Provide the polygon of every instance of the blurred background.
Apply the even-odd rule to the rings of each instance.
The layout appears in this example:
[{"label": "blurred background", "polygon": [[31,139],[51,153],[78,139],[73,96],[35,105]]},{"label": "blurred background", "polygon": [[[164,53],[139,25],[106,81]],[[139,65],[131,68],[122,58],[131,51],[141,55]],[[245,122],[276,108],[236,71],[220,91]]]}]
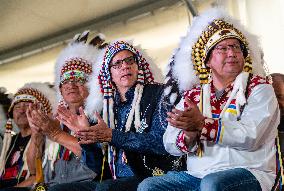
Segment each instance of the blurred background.
[{"label": "blurred background", "polygon": [[0,87],[6,87],[9,93],[13,93],[26,82],[36,81],[41,82],[54,82],[54,63],[60,51],[76,33],[89,29],[93,35],[100,33],[105,34],[107,42],[117,38],[132,39],[136,45],[140,44],[157,63],[163,71],[173,51],[177,46],[181,37],[185,35],[193,16],[211,7],[222,6],[232,15],[237,18],[253,33],[259,36],[264,52],[264,58],[270,73],[278,72],[284,74],[284,62],[281,57],[284,52],[284,0],[278,0],[157,0],[37,0],[0,0]]}]

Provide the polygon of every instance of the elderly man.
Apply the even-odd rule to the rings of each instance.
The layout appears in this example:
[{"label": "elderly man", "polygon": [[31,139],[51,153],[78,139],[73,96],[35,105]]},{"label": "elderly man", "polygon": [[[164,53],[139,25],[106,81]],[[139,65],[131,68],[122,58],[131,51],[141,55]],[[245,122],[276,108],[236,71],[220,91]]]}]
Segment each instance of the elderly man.
[{"label": "elderly man", "polygon": [[[106,142],[109,144],[108,151],[108,160],[113,177],[113,179],[104,181],[96,186],[96,191],[103,190],[136,190],[139,183],[146,177],[160,175],[170,170],[179,170],[182,166],[182,158],[168,155],[163,146],[162,139],[163,134],[167,125],[166,118],[166,106],[162,102],[163,85],[154,83],[154,79],[157,79],[159,73],[154,65],[150,64],[149,59],[146,60],[140,50],[129,43],[124,41],[116,41],[109,44],[101,58],[102,67],[98,76],[100,85],[104,98],[103,119],[97,114],[98,124],[90,127],[78,126],[74,125],[71,120],[62,116],[63,121],[67,122],[67,126],[77,131],[77,136],[81,139],[80,143]],[[94,113],[93,108],[94,103],[92,99],[100,94],[100,89],[96,87],[98,79],[96,76],[90,83],[90,94],[87,100],[87,110],[92,110],[88,113]]]},{"label": "elderly man", "polygon": [[[187,190],[215,191],[219,190],[250,191],[267,191],[272,189],[276,175],[276,151],[275,140],[277,133],[277,127],[279,123],[279,112],[277,104],[277,100],[272,87],[260,74],[264,75],[262,68],[260,51],[252,35],[248,34],[238,22],[227,15],[220,9],[212,9],[195,19],[191,27],[188,35],[181,44],[180,48],[175,55],[173,78],[177,79],[181,91],[185,91],[183,98],[174,110],[168,113],[169,124],[163,138],[166,150],[173,155],[187,155],[187,172],[171,172],[164,176],[149,178],[143,181],[139,186],[138,191],[173,190]],[[194,73],[198,73],[199,81],[195,77]]]},{"label": "elderly man", "polygon": [[[4,137],[4,142],[3,147],[0,158],[0,188],[5,188],[0,190],[13,190],[18,188],[6,188],[9,187],[15,186],[18,187],[31,187],[34,182],[35,174],[29,172],[27,166],[27,152],[30,142],[31,134],[31,130],[30,125],[27,118],[26,112],[28,107],[31,103],[36,102],[41,106],[41,111],[47,114],[47,115],[51,113],[55,102],[55,93],[49,84],[41,83],[29,83],[20,88],[15,95],[10,106],[9,111],[9,118],[6,125],[6,131]],[[12,118],[19,129],[21,131],[15,135],[11,135],[12,127]],[[19,190],[29,190],[29,188],[25,188],[21,189]]]},{"label": "elderly man", "polygon": [[[102,151],[99,144],[92,147],[95,153],[93,162],[94,162],[90,168],[86,166],[86,157],[81,154],[82,150],[77,138],[73,136],[75,132],[72,132],[65,126],[55,119],[46,116],[34,109],[30,111],[31,116],[29,120],[36,130],[32,137],[32,142],[30,152],[31,161],[29,165],[31,171],[35,172],[36,169],[34,159],[37,154],[35,151],[38,146],[43,139],[43,135],[47,136],[44,153],[39,155],[39,156],[43,155],[44,177],[44,181],[48,184],[49,188],[48,190],[62,190],[62,188],[67,188],[70,190],[72,189],[66,185],[71,182],[91,181],[99,177],[102,167]],[[84,103],[89,93],[86,84],[88,81],[98,54],[99,50],[95,41],[91,41],[92,44],[87,44],[86,41],[89,33],[83,33],[82,35],[76,36],[72,42],[62,51],[56,63],[56,74],[55,87],[57,88],[59,105],[57,112],[61,108],[68,108],[70,112],[76,115],[83,110]]]}]

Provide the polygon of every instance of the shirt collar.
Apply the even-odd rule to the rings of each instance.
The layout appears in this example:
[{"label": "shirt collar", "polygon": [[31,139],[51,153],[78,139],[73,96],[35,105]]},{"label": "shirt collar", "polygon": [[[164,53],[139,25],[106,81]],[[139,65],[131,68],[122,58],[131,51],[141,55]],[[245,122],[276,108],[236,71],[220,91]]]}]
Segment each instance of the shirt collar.
[{"label": "shirt collar", "polygon": [[[220,95],[219,99],[223,97],[225,95],[226,95],[233,90],[234,82],[232,82],[232,83],[227,86],[227,87],[222,90],[223,91],[221,97]],[[213,95],[216,96],[216,90],[213,84],[213,82],[212,80],[210,84],[211,86],[211,93],[215,94]]]},{"label": "shirt collar", "polygon": [[[130,88],[126,93],[125,95],[126,99],[126,101],[122,103],[127,103],[131,103],[134,97],[135,90],[136,84]],[[120,94],[117,90],[114,98],[115,103],[117,104],[121,104],[121,102],[122,104],[121,98]]]}]

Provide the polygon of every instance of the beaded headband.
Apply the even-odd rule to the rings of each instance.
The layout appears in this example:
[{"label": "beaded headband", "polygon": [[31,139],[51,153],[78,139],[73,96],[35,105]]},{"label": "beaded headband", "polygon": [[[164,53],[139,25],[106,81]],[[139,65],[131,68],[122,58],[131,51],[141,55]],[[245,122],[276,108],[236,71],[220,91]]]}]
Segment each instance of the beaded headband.
[{"label": "beaded headband", "polygon": [[10,107],[8,111],[9,117],[13,117],[13,109],[16,104],[20,102],[33,102],[36,100],[40,102],[43,107],[43,111],[47,114],[51,113],[52,109],[51,103],[50,102],[43,94],[43,93],[36,89],[30,88],[22,88],[16,93]]},{"label": "beaded headband", "polygon": [[85,82],[88,81],[88,77],[92,72],[92,67],[90,63],[86,60],[81,58],[75,57],[77,58],[72,58],[69,60],[65,61],[65,64],[61,70],[60,80],[60,84],[62,84],[67,81],[72,81],[77,80]]},{"label": "beaded headband", "polygon": [[104,35],[99,34],[93,38],[89,38],[89,31],[84,31],[83,33],[75,35],[74,37],[62,51],[58,57],[56,61],[55,68],[55,86],[57,94],[57,101],[59,105],[66,105],[66,104],[61,94],[60,87],[62,84],[68,81],[79,81],[84,83],[89,81],[92,73],[100,70],[100,65],[93,64],[97,61],[98,56],[101,54],[101,50],[107,45],[104,42]]}]

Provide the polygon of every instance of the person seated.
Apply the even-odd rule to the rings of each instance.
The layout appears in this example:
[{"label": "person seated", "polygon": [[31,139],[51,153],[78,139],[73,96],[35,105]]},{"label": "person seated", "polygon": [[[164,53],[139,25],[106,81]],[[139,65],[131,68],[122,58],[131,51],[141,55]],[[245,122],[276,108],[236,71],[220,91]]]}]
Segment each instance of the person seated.
[{"label": "person seated", "polygon": [[176,80],[179,84],[180,92],[184,92],[183,98],[172,111],[168,113],[168,119],[169,124],[163,138],[165,148],[171,154],[176,156],[187,155],[187,172],[171,172],[163,176],[147,178],[138,186],[138,191],[188,190],[213,191],[225,190],[244,191],[270,191],[273,185],[276,175],[276,150],[275,140],[277,133],[277,127],[279,123],[279,112],[277,100],[272,86],[266,81],[261,59],[261,54],[256,38],[245,30],[239,23],[220,9],[216,8],[207,11],[194,19],[187,36],[183,39],[178,50],[174,56],[174,61],[171,66],[173,71],[171,80]]},{"label": "person seated", "polygon": [[[102,150],[99,144],[93,146],[92,148],[95,153],[92,157],[93,162],[92,166],[86,166],[86,160],[90,160],[82,153],[82,149],[78,142],[78,138],[74,137],[74,132],[71,131],[54,117],[49,117],[36,110],[35,106],[29,110],[30,115],[29,122],[33,124],[35,130],[32,136],[32,140],[29,155],[30,160],[29,167],[31,171],[36,171],[35,163],[33,159],[43,157],[44,175],[44,181],[47,186],[49,191],[61,190],[65,188],[72,191],[72,186],[68,187],[68,183],[75,182],[80,182],[91,183],[94,179],[99,181],[102,168]],[[96,45],[98,38],[94,38],[89,44],[85,41],[90,33],[86,32],[76,36],[60,54],[56,62],[55,78],[55,87],[57,91],[57,101],[59,104],[56,110],[56,114],[61,108],[66,108],[75,115],[79,114],[83,109],[84,104],[89,92],[86,85],[90,78],[91,71],[97,68],[94,65],[100,50]],[[42,147],[45,141],[45,147],[41,153],[36,152],[36,147]],[[46,141],[43,140],[46,135]]]},{"label": "person seated", "polygon": [[[162,140],[167,125],[166,118],[167,105],[162,101],[164,85],[155,83],[155,80],[163,79],[156,65],[150,63],[149,58],[136,47],[124,40],[111,42],[106,48],[98,62],[102,64],[100,72],[94,75],[93,80],[89,82],[91,92],[87,99],[86,108],[88,112],[89,116],[95,116],[98,121],[97,125],[91,126],[87,124],[84,114],[76,120],[66,111],[58,117],[62,117],[62,122],[75,131],[77,136],[82,144],[89,144],[89,148],[94,143],[100,142],[104,145],[108,145],[107,154],[110,168],[112,173],[113,179],[103,181],[95,186],[95,191],[104,190],[136,190],[139,183],[145,178],[151,176],[158,176],[163,174],[170,170],[178,170],[183,169],[183,157],[177,157],[171,156],[165,151]],[[93,109],[96,103],[93,99],[100,94],[100,90],[103,94],[103,108],[102,117]],[[73,184],[73,190],[80,190],[80,185]],[[72,121],[81,121],[78,125]],[[88,155],[92,155],[92,152],[87,152]],[[97,86],[98,82],[100,86]]]},{"label": "person seated", "polygon": [[[52,114],[52,100],[54,100],[55,94],[52,93],[52,90],[48,83],[29,83],[26,84],[16,92],[13,99],[8,111],[8,116],[9,118],[6,124],[6,130],[4,135],[3,146],[0,157],[0,187],[2,191],[7,190],[13,190],[18,188],[8,188],[13,186],[18,187],[25,187],[20,190],[29,190],[29,187],[33,186],[35,175],[29,171],[27,164],[27,151],[29,147],[31,140],[31,129],[30,125],[28,121],[26,112],[30,104],[36,102],[41,106],[41,111],[47,114]],[[12,123],[12,119],[19,129],[19,133],[14,135],[11,133],[13,128]]]}]

